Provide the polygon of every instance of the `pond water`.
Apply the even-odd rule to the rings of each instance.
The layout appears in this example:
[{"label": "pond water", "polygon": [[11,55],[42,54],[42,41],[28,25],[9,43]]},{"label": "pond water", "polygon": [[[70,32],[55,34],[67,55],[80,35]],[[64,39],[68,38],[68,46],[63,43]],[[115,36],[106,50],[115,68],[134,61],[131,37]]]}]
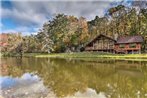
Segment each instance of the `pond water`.
[{"label": "pond water", "polygon": [[135,61],[123,61],[103,59],[70,59],[40,58],[1,58],[1,71],[0,82],[1,88],[0,93],[1,91],[1,97],[6,98],[147,98],[147,62]]}]

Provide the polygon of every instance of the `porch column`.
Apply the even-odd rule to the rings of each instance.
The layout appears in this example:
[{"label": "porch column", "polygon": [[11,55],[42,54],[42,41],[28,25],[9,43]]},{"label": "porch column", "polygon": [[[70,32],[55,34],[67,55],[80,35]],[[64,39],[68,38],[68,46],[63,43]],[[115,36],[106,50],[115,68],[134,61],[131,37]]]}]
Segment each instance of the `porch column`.
[{"label": "porch column", "polygon": [[139,49],[139,54],[141,54],[141,49]]},{"label": "porch column", "polygon": [[132,50],[132,54],[134,54],[134,50]]},{"label": "porch column", "polygon": [[126,49],[126,54],[128,54],[128,51]]}]

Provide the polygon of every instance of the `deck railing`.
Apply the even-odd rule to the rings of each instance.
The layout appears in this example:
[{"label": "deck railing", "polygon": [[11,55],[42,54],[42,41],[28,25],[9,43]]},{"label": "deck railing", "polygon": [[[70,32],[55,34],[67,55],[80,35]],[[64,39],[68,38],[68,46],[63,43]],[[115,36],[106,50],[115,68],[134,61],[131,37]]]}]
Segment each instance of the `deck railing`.
[{"label": "deck railing", "polygon": [[113,47],[86,47],[85,50],[106,50],[113,49]]}]

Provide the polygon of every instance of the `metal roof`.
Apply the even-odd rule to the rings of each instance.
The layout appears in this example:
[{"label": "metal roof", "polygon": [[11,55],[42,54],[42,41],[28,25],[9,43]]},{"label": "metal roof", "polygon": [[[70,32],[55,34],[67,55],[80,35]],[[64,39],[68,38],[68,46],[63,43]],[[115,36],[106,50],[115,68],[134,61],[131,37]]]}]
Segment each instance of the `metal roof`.
[{"label": "metal roof", "polygon": [[143,37],[138,35],[134,36],[123,36],[118,38],[116,43],[120,44],[123,43],[142,43],[143,41]]}]

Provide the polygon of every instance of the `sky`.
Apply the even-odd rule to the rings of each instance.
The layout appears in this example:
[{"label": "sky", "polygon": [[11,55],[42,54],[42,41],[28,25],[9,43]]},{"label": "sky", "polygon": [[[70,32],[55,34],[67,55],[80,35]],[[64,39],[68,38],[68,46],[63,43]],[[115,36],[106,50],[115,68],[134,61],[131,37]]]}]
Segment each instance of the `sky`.
[{"label": "sky", "polygon": [[67,15],[73,15],[77,17],[81,17],[80,16],[84,17],[88,20],[90,20],[94,19],[96,15],[100,17],[104,16],[109,7],[115,6],[121,2],[122,2],[127,5],[131,4],[133,3],[131,2],[135,0],[70,0],[71,1],[67,0],[2,0],[1,3],[1,11],[0,9],[1,15],[1,20],[0,25],[1,31],[0,33],[11,33],[20,32],[24,35],[36,34],[39,29],[41,29],[42,25],[46,22],[53,19],[53,17],[59,13],[63,13]]}]

